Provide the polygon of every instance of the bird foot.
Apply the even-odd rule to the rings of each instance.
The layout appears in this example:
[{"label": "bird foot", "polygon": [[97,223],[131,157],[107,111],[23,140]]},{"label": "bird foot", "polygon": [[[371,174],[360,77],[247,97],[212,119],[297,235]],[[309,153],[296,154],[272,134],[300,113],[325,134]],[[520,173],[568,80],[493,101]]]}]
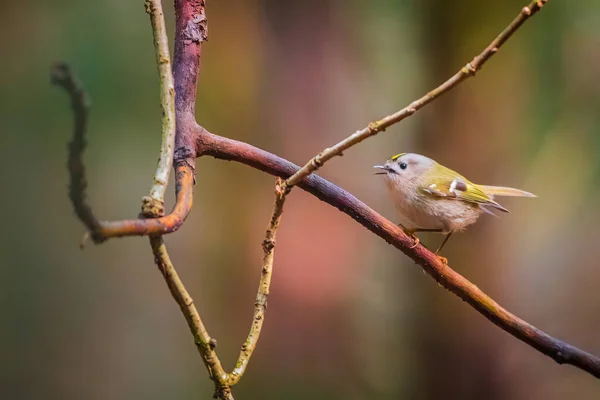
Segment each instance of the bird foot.
[{"label": "bird foot", "polygon": [[413,238],[415,242],[414,245],[411,246],[410,249],[413,249],[417,247],[418,244],[419,246],[420,240],[420,239],[413,234],[409,235]]},{"label": "bird foot", "polygon": [[406,234],[413,239],[415,243],[410,247],[408,248],[412,249],[416,248],[419,244],[420,243],[420,239],[415,235],[414,231],[410,230],[406,228],[401,224],[398,224],[398,225],[404,232]]},{"label": "bird foot", "polygon": [[416,236],[414,232],[411,231],[406,229],[401,226],[406,234],[413,239],[415,243],[410,247],[410,249],[414,249],[420,243],[420,239]]},{"label": "bird foot", "polygon": [[446,266],[448,265],[448,261],[446,257],[440,256],[436,254],[442,263]]}]

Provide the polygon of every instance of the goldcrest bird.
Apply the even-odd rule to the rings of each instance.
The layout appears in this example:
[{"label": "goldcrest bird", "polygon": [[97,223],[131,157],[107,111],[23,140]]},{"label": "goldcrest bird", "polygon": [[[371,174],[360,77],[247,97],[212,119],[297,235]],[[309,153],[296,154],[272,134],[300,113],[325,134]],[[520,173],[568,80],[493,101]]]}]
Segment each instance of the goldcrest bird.
[{"label": "goldcrest bird", "polygon": [[[415,247],[420,241],[415,235],[416,232],[439,232],[447,235],[435,253],[438,254],[453,232],[463,230],[468,226],[476,222],[479,216],[484,212],[495,216],[492,210],[507,212],[509,211],[494,200],[494,196],[537,197],[533,194],[513,188],[474,184],[461,175],[429,158],[418,154],[410,153],[400,153],[387,160],[384,165],[377,165],[373,167],[384,171],[375,173],[385,175],[386,184],[393,199],[400,219],[400,226],[415,239]],[[445,262],[446,258],[440,257]]]}]

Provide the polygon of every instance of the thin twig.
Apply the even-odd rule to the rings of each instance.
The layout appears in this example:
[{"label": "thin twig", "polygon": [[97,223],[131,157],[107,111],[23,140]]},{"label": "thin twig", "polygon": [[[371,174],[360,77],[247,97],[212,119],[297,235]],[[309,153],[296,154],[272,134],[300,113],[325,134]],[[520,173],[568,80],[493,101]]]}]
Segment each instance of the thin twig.
[{"label": "thin twig", "polygon": [[155,257],[155,261],[166,282],[173,297],[179,306],[185,318],[192,333],[198,351],[207,368],[210,377],[215,383],[216,387],[215,398],[224,399],[232,399],[230,389],[225,385],[220,383],[227,381],[227,374],[224,370],[215,350],[217,343],[215,339],[211,338],[206,329],[196,308],[192,299],[178,275],[173,265],[167,252],[166,245],[161,237],[151,237],[150,241],[153,251]]},{"label": "thin twig", "polygon": [[275,190],[275,200],[273,208],[272,217],[268,225],[262,245],[264,253],[263,262],[256,300],[254,307],[254,314],[253,319],[247,339],[243,344],[234,369],[228,376],[226,381],[229,386],[232,386],[239,382],[247,367],[252,354],[256,347],[264,321],[265,311],[267,307],[267,301],[269,293],[273,266],[276,235],[280,222],[286,195],[282,179],[278,178]]},{"label": "thin twig", "polygon": [[320,168],[326,162],[335,156],[340,156],[344,151],[368,138],[373,136],[391,126],[414,114],[415,112],[450,90],[466,79],[474,75],[499,49],[525,21],[538,12],[548,0],[535,0],[530,2],[528,6],[524,7],[516,18],[478,55],[450,78],[436,88],[414,101],[404,108],[377,121],[369,123],[366,127],[358,131],[331,147],[325,149],[306,163],[303,167],[286,181],[286,185],[292,187]]},{"label": "thin twig", "polygon": [[154,206],[159,207],[157,214],[164,215],[164,198],[173,161],[175,132],[175,95],[174,82],[169,52],[169,44],[161,1],[146,0],[145,4],[146,12],[150,15],[157,66],[160,84],[160,99],[162,130],[161,147],[156,171],[149,195],[150,199],[156,202]]},{"label": "thin twig", "polygon": [[51,70],[51,82],[65,89],[71,100],[71,105],[74,117],[74,130],[72,139],[69,144],[68,149],[68,167],[70,180],[69,187],[69,196],[75,212],[78,217],[88,229],[91,233],[93,240],[101,240],[96,234],[100,228],[100,223],[94,214],[88,202],[86,191],[87,185],[87,181],[85,173],[85,167],[82,159],[86,144],[85,133],[90,104],[89,98],[82,86],[73,75],[68,65],[64,63],[60,62],[54,65]]}]

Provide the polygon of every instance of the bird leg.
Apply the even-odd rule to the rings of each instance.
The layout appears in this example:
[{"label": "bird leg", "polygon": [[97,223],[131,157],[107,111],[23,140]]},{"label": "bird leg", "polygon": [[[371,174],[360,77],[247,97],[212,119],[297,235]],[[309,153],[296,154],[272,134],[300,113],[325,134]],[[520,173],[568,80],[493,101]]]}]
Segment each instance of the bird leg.
[{"label": "bird leg", "polygon": [[447,264],[447,260],[446,258],[439,255],[439,253],[450,237],[452,235],[453,231],[450,231],[446,236],[442,243],[441,244],[435,252],[435,254],[439,257],[442,262],[442,263]]}]

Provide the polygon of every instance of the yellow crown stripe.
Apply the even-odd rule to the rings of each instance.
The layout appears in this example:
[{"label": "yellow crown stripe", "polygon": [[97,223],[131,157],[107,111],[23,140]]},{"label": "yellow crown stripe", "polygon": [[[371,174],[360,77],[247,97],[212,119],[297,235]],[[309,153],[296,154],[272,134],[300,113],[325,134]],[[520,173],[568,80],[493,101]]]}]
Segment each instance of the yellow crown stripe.
[{"label": "yellow crown stripe", "polygon": [[390,158],[391,161],[395,161],[402,156],[408,153],[400,153],[395,155]]}]

